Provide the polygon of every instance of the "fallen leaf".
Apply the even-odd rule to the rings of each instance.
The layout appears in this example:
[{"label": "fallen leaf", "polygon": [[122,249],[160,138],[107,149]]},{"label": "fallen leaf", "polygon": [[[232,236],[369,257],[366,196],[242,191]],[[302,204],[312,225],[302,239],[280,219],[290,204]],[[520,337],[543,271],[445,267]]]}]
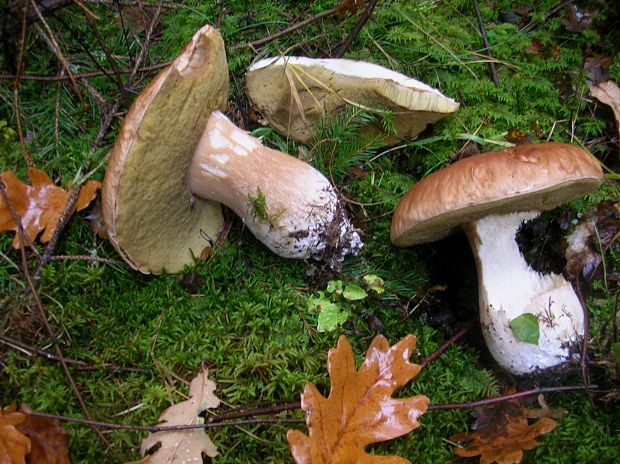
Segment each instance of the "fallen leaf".
[{"label": "fallen leaf", "polygon": [[323,397],[313,384],[307,384],[302,397],[302,408],[305,412],[309,436],[297,430],[288,430],[287,437],[293,457],[298,464],[343,463],[381,463],[401,464],[410,463],[406,459],[394,456],[372,456],[363,450],[369,444],[388,440],[404,435],[419,426],[418,418],[426,411],[429,401],[426,396],[420,395],[408,398],[392,398],[392,394],[407,383],[419,373],[421,367],[408,361],[415,345],[415,336],[409,335],[391,347],[383,336],[376,337],[367,351],[365,360],[357,372],[351,346],[345,337],[341,336],[335,349],[329,350],[327,366],[331,381],[331,388],[328,398]]},{"label": "fallen leaf", "polygon": [[[32,186],[24,185],[11,171],[3,172],[0,177],[5,186],[9,201],[15,212],[20,218],[24,231],[30,240],[34,241],[39,233],[44,232],[40,238],[41,244],[50,241],[70,196],[70,192],[56,186],[47,174],[43,171],[32,168],[27,172]],[[13,248],[20,248],[19,230],[4,196],[0,196],[0,232],[11,230],[16,232],[13,242]],[[97,190],[102,187],[99,181],[88,181],[81,187],[73,212],[86,208],[95,197]]]},{"label": "fallen leaf", "polygon": [[31,451],[31,440],[18,430],[16,426],[24,422],[26,418],[24,414],[16,411],[15,405],[11,405],[4,408],[0,409],[0,462],[3,464],[24,464],[26,456]]},{"label": "fallen leaf", "polygon": [[593,96],[601,102],[611,107],[613,111],[618,132],[620,139],[620,89],[614,81],[609,80],[596,85],[590,86],[590,91]]},{"label": "fallen leaf", "polygon": [[[543,409],[529,409],[522,407],[518,401],[509,401],[488,406],[484,408],[477,409],[474,414],[477,419],[472,428],[476,431],[451,435],[450,440],[454,442],[465,442],[466,446],[454,448],[455,454],[462,457],[471,457],[480,456],[480,464],[519,464],[523,458],[523,451],[535,448],[540,443],[535,439],[540,435],[551,432],[555,427],[557,423],[548,416],[560,416],[562,411],[548,408],[543,400]],[[534,422],[530,424],[527,418],[539,418]]]},{"label": "fallen leaf", "polygon": [[[161,447],[151,455],[147,462],[154,464],[164,463],[169,464],[177,464],[193,462],[202,462],[203,453],[210,457],[215,457],[218,453],[217,449],[207,435],[204,429],[190,429],[184,430],[160,431],[150,434],[142,440],[140,452],[142,457],[157,444],[161,443]],[[202,418],[198,415],[205,410],[217,407],[221,401],[214,394],[216,384],[208,378],[208,369],[204,368],[190,383],[189,399],[169,407],[162,414],[159,419],[159,425],[163,426],[184,425],[192,425],[202,423]]]},{"label": "fallen leaf", "polygon": [[27,460],[28,464],[66,464],[70,463],[69,457],[67,433],[59,424],[57,420],[52,419],[45,417],[31,416],[32,410],[26,405],[22,405],[19,411],[25,415],[25,419],[22,423],[18,424],[16,428],[30,439],[31,443],[31,450]]}]

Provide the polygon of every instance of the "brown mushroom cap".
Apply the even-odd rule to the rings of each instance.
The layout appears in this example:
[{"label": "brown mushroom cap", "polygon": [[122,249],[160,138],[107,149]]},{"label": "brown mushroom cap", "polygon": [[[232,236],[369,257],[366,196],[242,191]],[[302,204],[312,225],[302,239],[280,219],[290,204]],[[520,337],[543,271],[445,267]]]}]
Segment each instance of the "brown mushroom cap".
[{"label": "brown mushroom cap", "polygon": [[489,152],[463,159],[429,175],[409,190],[401,200],[394,213],[391,226],[391,238],[393,243],[399,246],[406,246],[438,240],[454,232],[460,226],[488,215],[516,212],[549,210],[591,191],[599,186],[603,177],[601,166],[591,154],[582,148],[567,144],[551,142],[547,143],[523,145],[497,152]]},{"label": "brown mushroom cap", "polygon": [[414,138],[429,125],[456,111],[459,107],[458,103],[430,86],[402,74],[372,63],[343,59],[314,59],[302,57],[284,57],[279,59],[273,58],[264,59],[253,64],[246,75],[246,86],[249,97],[268,123],[282,134],[298,141],[307,142],[313,134],[313,126],[319,119],[339,114],[349,102],[365,106],[387,108],[393,112],[396,135],[386,142],[391,143],[404,138]]},{"label": "brown mushroom cap", "polygon": [[224,44],[218,30],[205,25],[194,36],[176,60],[168,67],[161,71],[136,99],[124,119],[120,134],[111,153],[103,187],[103,216],[111,243],[131,266],[145,273],[176,272],[194,260],[209,243],[207,238],[215,239],[223,222],[220,205],[194,196],[189,189],[188,170],[196,145],[213,110],[224,108],[227,100],[229,80]]}]

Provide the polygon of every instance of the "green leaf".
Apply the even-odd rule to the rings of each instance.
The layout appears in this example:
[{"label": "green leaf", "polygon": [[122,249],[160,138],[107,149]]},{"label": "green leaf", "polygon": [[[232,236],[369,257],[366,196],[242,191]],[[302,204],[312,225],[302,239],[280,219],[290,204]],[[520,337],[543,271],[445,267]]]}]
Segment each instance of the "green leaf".
[{"label": "green leaf", "polygon": [[336,329],[339,325],[347,321],[349,313],[345,311],[340,311],[337,305],[331,303],[330,305],[323,308],[318,317],[317,331],[320,332],[332,331]]},{"label": "green leaf", "polygon": [[537,344],[540,336],[539,321],[535,315],[530,313],[525,313],[510,321],[509,325],[515,337],[519,340],[526,343]]},{"label": "green leaf", "polygon": [[356,284],[348,284],[345,288],[343,294],[344,298],[350,301],[361,300],[367,297],[367,292]]},{"label": "green leaf", "polygon": [[363,281],[367,288],[377,293],[378,294],[382,294],[384,291],[384,280],[380,277],[374,274],[368,274],[363,277]]}]

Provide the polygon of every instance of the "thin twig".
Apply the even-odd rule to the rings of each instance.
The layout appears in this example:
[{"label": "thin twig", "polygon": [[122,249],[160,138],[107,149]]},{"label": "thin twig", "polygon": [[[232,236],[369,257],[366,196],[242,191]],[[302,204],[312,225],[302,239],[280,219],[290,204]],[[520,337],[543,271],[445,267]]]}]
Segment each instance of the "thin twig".
[{"label": "thin twig", "polygon": [[27,148],[22,126],[20,109],[19,104],[20,76],[23,69],[23,63],[26,44],[27,15],[29,10],[29,2],[25,1],[22,8],[21,29],[20,28],[19,49],[16,71],[14,80],[13,97],[13,102],[15,109],[16,126],[22,151],[23,154],[29,167],[36,167],[33,159]]},{"label": "thin twig", "polygon": [[[40,81],[44,82],[69,80],[69,77],[65,75],[49,76],[21,75],[19,79],[27,81]],[[96,71],[74,74],[75,79],[83,79],[104,76],[109,76],[109,70],[104,70],[102,71]],[[139,72],[146,72],[155,71],[168,66],[172,63],[172,60],[161,63],[142,67],[137,70]],[[0,74],[0,80],[14,80],[17,76],[8,74]],[[134,71],[128,69],[124,70],[119,68],[119,74],[130,74]]]},{"label": "thin twig", "polygon": [[493,59],[491,51],[491,46],[488,39],[482,18],[478,2],[477,0],[474,0],[474,5],[478,24],[479,32],[482,38],[484,46],[485,53],[489,59],[488,63],[490,70],[492,79],[496,87],[500,86],[499,78],[498,77],[496,68]]},{"label": "thin twig", "polygon": [[127,85],[130,88],[137,71],[146,55],[150,46],[151,38],[162,9],[163,1],[159,0],[156,8],[151,19],[149,26],[146,32],[146,37],[144,42],[137,57],[131,72],[128,78]]},{"label": "thin twig", "polygon": [[[224,416],[214,416],[210,421],[200,424],[195,424],[168,426],[150,426],[119,424],[108,422],[95,421],[37,412],[32,412],[33,416],[52,418],[60,421],[84,424],[110,430],[134,430],[151,432],[202,429],[253,424],[296,423],[305,423],[303,419],[285,418],[270,418],[256,419],[256,418],[226,422]],[[564,387],[546,387],[483,400],[470,403],[446,404],[432,405],[428,406],[428,411],[439,410],[469,409],[517,399],[547,393],[565,392],[587,390],[586,386],[566,386]],[[287,410],[300,409],[300,403],[286,403]],[[250,415],[256,415],[253,410]]]},{"label": "thin twig", "polygon": [[554,393],[576,391],[587,391],[596,386],[589,387],[584,385],[579,386],[547,387],[539,388],[503,396],[495,397],[469,403],[454,403],[434,405],[429,405],[428,410],[451,410],[472,409],[483,406],[486,406],[502,402],[511,401],[516,399],[548,393]]},{"label": "thin twig", "polygon": [[444,352],[460,338],[467,334],[473,327],[473,323],[469,323],[458,331],[448,340],[444,343],[436,350],[428,356],[423,359],[420,363],[421,368],[423,368],[443,354]]},{"label": "thin twig", "polygon": [[333,57],[337,58],[341,58],[346,52],[357,37],[368,20],[369,20],[378,1],[379,0],[370,0],[367,7],[365,12],[360,17],[347,38],[339,47]]},{"label": "thin twig", "polygon": [[[0,342],[10,347],[30,356],[37,355],[51,361],[60,361],[59,357],[48,352],[2,335],[0,335]],[[68,364],[75,366],[80,369],[89,371],[105,369],[120,372],[146,372],[146,369],[119,366],[113,363],[106,363],[98,365],[93,365],[83,361],[64,358],[64,361]]]},{"label": "thin twig", "polygon": [[80,91],[76,80],[72,73],[70,64],[65,57],[49,25],[38,8],[35,0],[31,0],[32,6],[39,17],[45,31],[37,24],[34,25],[35,29],[47,44],[50,49],[58,59],[70,80],[72,84],[74,91],[76,94],[82,105],[86,106]]},{"label": "thin twig", "polygon": [[122,81],[118,66],[107,46],[96,25],[91,17],[90,11],[80,2],[76,1],[80,8],[90,28],[94,34],[110,65],[114,74],[114,79],[118,88],[119,88],[123,101],[128,105],[129,99]]},{"label": "thin twig", "polygon": [[58,255],[49,257],[49,261],[81,261],[94,262],[114,265],[126,267],[127,266],[125,262],[113,259],[87,255]]},{"label": "thin twig", "polygon": [[202,429],[217,428],[232,426],[259,424],[295,423],[302,424],[306,422],[302,419],[280,418],[274,418],[252,419],[225,422],[164,426],[152,426],[130,425],[99,421],[95,421],[58,415],[35,412],[30,412],[29,415],[48,418],[66,422],[70,422],[99,427],[103,429],[112,430],[128,430],[147,431],[152,433],[164,431],[176,431]]},{"label": "thin twig", "polygon": [[278,32],[263,38],[246,43],[233,45],[230,49],[234,50],[245,47],[259,47],[297,30],[320,19],[336,14],[340,9],[336,7],[329,10],[324,11],[304,20],[294,24]]},{"label": "thin twig", "polygon": [[[22,271],[35,302],[35,305],[40,313],[40,317],[44,325],[56,352],[59,361],[82,410],[87,419],[91,420],[91,415],[72,376],[67,364],[63,356],[57,339],[48,321],[47,315],[35,287],[29,271],[22,236],[20,236],[20,248],[22,267]],[[106,446],[110,448],[111,444],[103,435],[96,426],[91,426],[92,429],[99,437]]]}]

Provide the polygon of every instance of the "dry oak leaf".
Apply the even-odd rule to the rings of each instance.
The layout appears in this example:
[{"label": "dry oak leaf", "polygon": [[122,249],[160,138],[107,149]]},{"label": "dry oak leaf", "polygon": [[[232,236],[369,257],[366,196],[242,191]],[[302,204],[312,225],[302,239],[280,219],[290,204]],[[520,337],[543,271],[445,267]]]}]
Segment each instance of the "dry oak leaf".
[{"label": "dry oak leaf", "polygon": [[4,408],[0,409],[0,464],[25,464],[26,455],[31,451],[31,442],[29,438],[17,430],[16,426],[23,422],[26,418],[24,414],[16,411],[15,405],[11,405]]},{"label": "dry oak leaf", "polygon": [[422,395],[407,398],[392,398],[392,394],[407,383],[419,373],[421,366],[409,362],[415,343],[415,336],[409,335],[392,347],[383,336],[376,337],[367,351],[365,360],[357,372],[351,346],[345,336],[341,336],[335,349],[329,350],[327,366],[331,381],[331,390],[327,398],[323,397],[313,384],[306,385],[301,402],[302,408],[306,413],[306,421],[309,431],[308,436],[297,430],[288,430],[287,438],[294,458],[297,464],[341,464],[348,463],[371,464],[375,463],[396,464],[407,464],[408,460],[400,457],[370,455],[364,451],[365,445],[392,439],[406,434],[419,426],[418,418],[427,410],[429,399]]},{"label": "dry oak leaf", "polygon": [[620,87],[613,81],[609,80],[596,85],[590,85],[590,91],[593,96],[601,102],[611,107],[613,111],[619,136],[620,136]]},{"label": "dry oak leaf", "polygon": [[[149,464],[157,464],[161,463],[174,464],[201,462],[203,453],[210,457],[215,457],[218,453],[217,448],[208,437],[204,429],[198,429],[160,431],[150,434],[142,440],[140,452],[143,458],[147,451],[154,447],[157,443],[161,443],[161,447],[146,460]],[[216,408],[221,401],[215,396],[216,383],[208,379],[208,369],[204,368],[190,383],[189,399],[171,406],[163,412],[159,419],[160,426],[188,425],[201,424],[202,418],[198,415],[207,409]]]},{"label": "dry oak leaf", "polygon": [[50,418],[31,415],[32,410],[26,405],[22,404],[19,411],[25,415],[25,420],[15,427],[30,439],[31,443],[31,450],[27,458],[28,464],[69,464],[68,436],[64,429],[59,425],[58,421]]},{"label": "dry oak leaf", "polygon": [[[38,234],[43,231],[40,241],[44,244],[50,240],[58,223],[71,194],[67,191],[55,185],[48,175],[43,171],[32,168],[27,171],[31,186],[24,184],[10,171],[3,172],[0,176],[8,196],[8,200],[16,215],[20,217],[23,229],[30,241],[34,241]],[[15,222],[13,215],[4,195],[0,195],[0,232],[11,230],[16,232],[13,242],[13,248],[20,248],[19,227]],[[88,181],[81,187],[73,212],[86,208],[95,197],[97,190],[102,187],[99,181]]]},{"label": "dry oak leaf", "polygon": [[[523,458],[523,451],[535,448],[540,443],[536,440],[537,436],[551,432],[556,427],[556,422],[552,419],[544,416],[555,414],[555,410],[548,409],[532,410],[523,408],[517,400],[493,405],[478,412],[477,431],[473,432],[456,434],[449,438],[454,442],[469,442],[466,446],[454,450],[457,455],[463,457],[471,457],[480,456],[480,464],[519,464]],[[540,417],[537,421],[531,424],[527,420],[532,417]]]}]

